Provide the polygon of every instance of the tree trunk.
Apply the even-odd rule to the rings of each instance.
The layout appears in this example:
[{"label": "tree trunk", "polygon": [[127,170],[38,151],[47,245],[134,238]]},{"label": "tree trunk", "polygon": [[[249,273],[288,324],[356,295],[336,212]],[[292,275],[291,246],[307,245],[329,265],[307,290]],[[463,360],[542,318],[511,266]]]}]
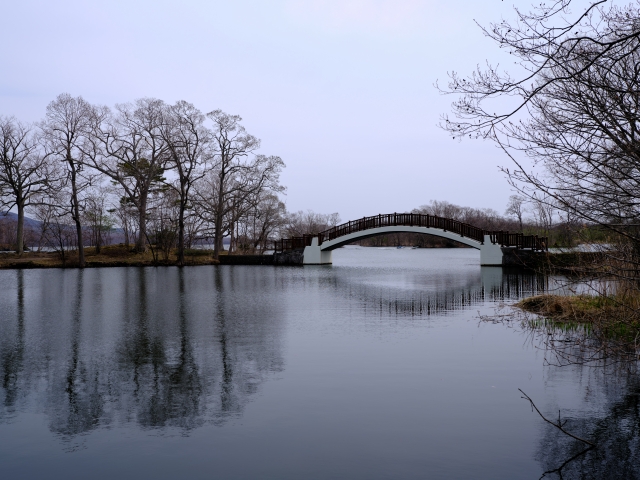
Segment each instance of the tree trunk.
[{"label": "tree trunk", "polygon": [[225,197],[224,199],[224,170],[220,176],[218,190],[217,207],[214,230],[214,259],[218,260],[220,252],[223,250],[223,226],[224,214],[223,210]]},{"label": "tree trunk", "polygon": [[24,201],[20,197],[17,201],[18,216],[17,221],[16,249],[18,255],[23,255],[24,237]]},{"label": "tree trunk", "polygon": [[100,254],[101,250],[102,236],[101,237],[102,229],[102,214],[96,214],[98,221],[94,221],[93,234],[96,254]]},{"label": "tree trunk", "polygon": [[76,168],[70,160],[71,172],[72,198],[72,216],[76,225],[78,253],[78,265],[81,269],[85,267],[85,260],[83,240],[82,231],[82,227],[80,219],[80,215],[76,179]]},{"label": "tree trunk", "polygon": [[217,213],[216,218],[214,229],[214,252],[213,256],[215,260],[219,259],[220,252],[224,250],[223,245],[223,221],[224,217],[223,217],[222,213]]},{"label": "tree trunk", "polygon": [[122,221],[122,225],[124,236],[124,243],[127,250],[129,249],[130,243],[130,238],[128,225],[126,219]]},{"label": "tree trunk", "polygon": [[184,265],[184,239],[185,235],[184,216],[186,202],[183,197],[180,203],[180,207],[178,223],[179,230],[178,233],[178,265]]},{"label": "tree trunk", "polygon": [[138,238],[136,242],[136,252],[143,252],[147,249],[145,248],[146,236],[146,199],[140,198],[139,219],[139,233]]}]

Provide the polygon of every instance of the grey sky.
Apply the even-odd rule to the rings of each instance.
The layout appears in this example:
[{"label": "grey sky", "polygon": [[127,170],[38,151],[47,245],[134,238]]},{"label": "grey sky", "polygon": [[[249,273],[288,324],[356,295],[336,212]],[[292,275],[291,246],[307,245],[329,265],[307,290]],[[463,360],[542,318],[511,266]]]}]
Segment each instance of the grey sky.
[{"label": "grey sky", "polygon": [[406,211],[435,199],[503,211],[511,190],[497,167],[509,163],[491,143],[476,141],[455,142],[436,126],[440,114],[447,111],[451,98],[441,97],[432,85],[438,79],[445,82],[448,69],[469,72],[480,63],[507,59],[481,33],[472,20],[484,23],[512,16],[512,4],[498,0],[469,1],[395,0],[121,1],[22,0],[3,4],[1,38],[0,114],[33,121],[43,117],[46,105],[61,92],[82,96],[90,102],[111,105],[146,96],[172,102],[184,98],[206,112],[217,108],[242,116],[248,131],[262,139],[262,153],[282,156],[287,166],[281,180],[288,188],[286,200],[289,210],[310,209],[325,213],[337,211],[344,220],[380,213]]}]

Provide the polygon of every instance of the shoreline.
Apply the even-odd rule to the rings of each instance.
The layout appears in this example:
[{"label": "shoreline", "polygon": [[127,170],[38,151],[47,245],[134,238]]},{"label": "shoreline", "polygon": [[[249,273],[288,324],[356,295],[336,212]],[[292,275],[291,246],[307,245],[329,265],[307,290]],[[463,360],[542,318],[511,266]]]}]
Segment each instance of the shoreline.
[{"label": "shoreline", "polygon": [[[100,253],[96,253],[94,247],[85,248],[85,268],[137,267],[160,266],[177,266],[177,256],[175,250],[166,255],[161,255],[157,252],[156,256],[150,251],[140,253],[132,251],[130,247],[122,245],[109,245],[101,248]],[[0,270],[16,269],[40,269],[59,268],[66,269],[79,268],[77,251],[69,252],[67,258],[63,261],[59,252],[25,252],[20,256],[13,252],[7,252],[0,255]],[[209,250],[186,250],[185,255],[185,262],[183,266],[216,265],[221,262],[213,259]]]}]

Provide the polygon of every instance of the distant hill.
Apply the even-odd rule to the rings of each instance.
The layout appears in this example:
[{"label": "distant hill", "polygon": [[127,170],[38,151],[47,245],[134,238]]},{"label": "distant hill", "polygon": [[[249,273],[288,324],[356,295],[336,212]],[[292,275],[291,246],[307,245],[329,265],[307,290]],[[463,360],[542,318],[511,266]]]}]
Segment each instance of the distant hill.
[{"label": "distant hill", "polygon": [[[114,228],[110,233],[110,240],[109,244],[118,244],[124,242],[124,234],[121,228]],[[30,218],[25,215],[24,222],[25,228],[29,228],[38,231],[40,231],[42,223],[41,221]],[[13,212],[0,212],[0,222],[17,222],[17,214]]]},{"label": "distant hill", "polygon": [[[10,222],[13,221],[17,222],[18,215],[13,212],[0,212],[0,221],[6,220]],[[25,216],[24,221],[24,225],[35,229],[39,229],[41,225],[41,222]]]}]

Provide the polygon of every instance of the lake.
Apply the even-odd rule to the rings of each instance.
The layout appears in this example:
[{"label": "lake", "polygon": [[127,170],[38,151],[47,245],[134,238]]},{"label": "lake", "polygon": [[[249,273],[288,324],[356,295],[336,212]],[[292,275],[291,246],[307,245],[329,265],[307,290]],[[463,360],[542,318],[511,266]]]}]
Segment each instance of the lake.
[{"label": "lake", "polygon": [[0,270],[0,479],[140,479],[344,479],[530,479],[557,468],[584,448],[543,421],[520,396],[520,387],[553,419],[560,409],[570,431],[597,440],[599,448],[565,464],[562,478],[637,478],[640,474],[640,386],[634,373],[603,373],[603,369],[551,365],[538,337],[515,322],[481,321],[481,316],[494,315],[499,305],[550,289],[555,280],[530,273],[479,266],[479,252],[469,249],[411,249],[347,247],[333,251],[334,266],[279,267],[247,266],[18,270]]}]

